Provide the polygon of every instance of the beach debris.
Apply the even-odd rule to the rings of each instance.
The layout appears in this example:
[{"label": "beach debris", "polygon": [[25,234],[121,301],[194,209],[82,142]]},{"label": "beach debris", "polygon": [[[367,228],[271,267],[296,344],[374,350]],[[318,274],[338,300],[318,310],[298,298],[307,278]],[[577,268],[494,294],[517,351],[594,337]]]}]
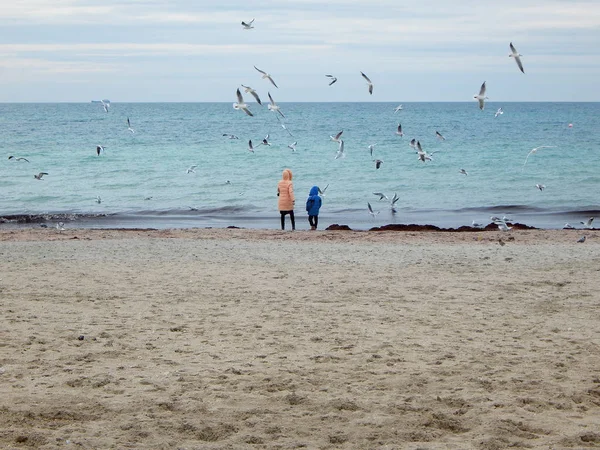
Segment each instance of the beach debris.
[{"label": "beach debris", "polygon": [[362,71],[360,72],[363,78],[367,81],[368,85],[368,90],[370,95],[372,95],[373,91],[373,84],[367,75],[365,75]]},{"label": "beach debris", "polygon": [[336,81],[337,83],[337,78],[335,76],[328,74],[326,75],[325,76],[331,79],[330,84],[329,82],[329,86],[333,85]]},{"label": "beach debris", "polygon": [[520,57],[524,55],[519,54],[515,47],[514,46],[511,41],[510,45],[511,53],[510,55],[509,53],[509,57],[515,58],[514,59],[518,67],[522,73],[525,73],[524,70]]},{"label": "beach debris", "polygon": [[478,100],[480,110],[484,110],[485,104],[484,106],[485,99],[489,99],[488,98],[485,94],[486,94],[486,82],[484,81],[480,89],[479,93],[480,94],[474,95],[474,99]]},{"label": "beach debris", "polygon": [[44,175],[48,175],[49,174],[45,172],[41,172],[36,175],[34,175],[34,178],[38,180],[42,180],[42,178]]},{"label": "beach debris", "polygon": [[262,74],[262,79],[268,79],[277,89],[278,87],[272,78],[271,75],[266,72],[259,69],[255,66],[254,67],[255,69]]},{"label": "beach debris", "polygon": [[500,246],[504,246],[507,244],[501,239],[503,238],[499,238],[498,241],[498,242]]},{"label": "beach debris", "polygon": [[77,339],[81,341],[83,341],[85,338],[85,336],[83,335],[79,335]]}]

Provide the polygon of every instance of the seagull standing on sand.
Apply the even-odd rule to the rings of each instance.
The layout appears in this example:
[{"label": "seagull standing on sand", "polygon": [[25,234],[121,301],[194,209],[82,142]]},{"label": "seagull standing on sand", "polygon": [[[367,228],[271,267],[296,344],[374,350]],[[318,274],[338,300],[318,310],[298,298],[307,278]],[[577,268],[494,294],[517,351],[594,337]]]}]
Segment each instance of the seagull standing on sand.
[{"label": "seagull standing on sand", "polygon": [[514,59],[518,67],[522,73],[525,73],[524,70],[520,57],[524,55],[519,54],[511,42],[510,44],[511,54],[509,54],[509,57],[515,58]]},{"label": "seagull standing on sand", "polygon": [[268,95],[270,102],[269,106],[268,104],[268,109],[271,111],[278,113],[284,118],[286,118],[285,117],[281,111],[279,106],[276,104],[271,95],[269,91],[268,93]]},{"label": "seagull standing on sand", "polygon": [[344,141],[342,140],[340,140],[338,150],[335,157],[336,160],[340,158],[345,158],[346,154],[344,152]]},{"label": "seagull standing on sand", "polygon": [[330,81],[329,86],[333,85],[336,81],[337,83],[337,78],[335,76],[331,75],[324,75],[332,80]]},{"label": "seagull standing on sand", "polygon": [[395,134],[401,137],[403,137],[404,134],[403,133],[401,124],[399,123],[396,131]]},{"label": "seagull standing on sand", "polygon": [[29,163],[29,160],[23,157],[17,157],[10,155],[12,156],[8,156],[8,160],[15,159],[13,160],[20,161],[24,161]]},{"label": "seagull standing on sand", "polygon": [[367,75],[365,75],[361,70],[361,74],[363,78],[367,81],[368,85],[369,94],[371,94],[372,96],[373,90],[373,85],[371,81]]},{"label": "seagull standing on sand", "polygon": [[255,69],[262,74],[262,79],[268,79],[277,89],[278,87],[272,78],[271,75],[259,69],[255,66],[254,67]]},{"label": "seagull standing on sand", "polygon": [[502,108],[499,108],[496,112],[494,117],[496,118],[497,117],[500,115],[502,115],[504,113]]},{"label": "seagull standing on sand", "polygon": [[255,19],[254,18],[249,22],[247,23],[243,21],[242,20],[241,25],[242,25],[244,30],[249,30],[255,28],[252,25]]},{"label": "seagull standing on sand", "polygon": [[135,133],[135,130],[131,127],[130,120],[131,119],[127,118],[127,122],[128,130],[129,131],[132,133]]},{"label": "seagull standing on sand", "polygon": [[368,210],[370,215],[374,217],[380,213],[380,211],[373,211],[372,207],[368,201]]},{"label": "seagull standing on sand", "polygon": [[480,89],[479,94],[475,95],[474,94],[474,99],[478,100],[480,110],[483,110],[485,105],[484,104],[485,100],[489,98],[485,95],[486,93],[486,82],[484,81]]},{"label": "seagull standing on sand", "polygon": [[586,236],[584,235],[580,237],[577,241],[577,243],[584,243],[586,239]]},{"label": "seagull standing on sand", "polygon": [[42,180],[42,178],[44,175],[48,175],[48,173],[42,172],[38,173],[40,174],[34,175],[34,178],[38,180]]},{"label": "seagull standing on sand", "polygon": [[331,140],[335,142],[340,142],[340,138],[343,132],[343,130],[339,132],[334,136],[330,136]]},{"label": "seagull standing on sand", "polygon": [[594,217],[590,217],[586,222],[579,222],[586,228],[592,228],[592,222],[594,221]]},{"label": "seagull standing on sand", "polygon": [[248,116],[253,116],[252,112],[248,109],[248,106],[244,101],[243,97],[238,87],[236,91],[237,101],[238,99],[237,103],[233,103],[233,108],[237,110],[241,110],[245,112]]},{"label": "seagull standing on sand", "polygon": [[255,99],[258,104],[262,106],[262,103],[257,93],[254,89],[249,86],[241,85],[244,88],[245,92],[251,94]]},{"label": "seagull standing on sand", "polygon": [[529,156],[535,153],[540,149],[545,148],[553,148],[556,146],[541,146],[534,148],[527,154],[526,159],[523,165],[523,167],[525,166],[528,160]]}]

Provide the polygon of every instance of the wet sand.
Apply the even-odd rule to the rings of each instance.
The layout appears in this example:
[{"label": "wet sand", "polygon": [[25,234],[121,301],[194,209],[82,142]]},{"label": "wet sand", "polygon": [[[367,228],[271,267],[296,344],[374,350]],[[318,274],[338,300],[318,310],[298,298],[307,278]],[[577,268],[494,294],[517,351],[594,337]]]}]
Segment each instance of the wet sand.
[{"label": "wet sand", "polygon": [[0,330],[0,448],[169,449],[295,448],[326,449],[407,449],[600,448],[600,232],[585,230],[524,230],[457,233],[427,232],[282,231],[225,229],[167,230],[58,230],[38,228],[0,231],[0,302],[3,314]]}]

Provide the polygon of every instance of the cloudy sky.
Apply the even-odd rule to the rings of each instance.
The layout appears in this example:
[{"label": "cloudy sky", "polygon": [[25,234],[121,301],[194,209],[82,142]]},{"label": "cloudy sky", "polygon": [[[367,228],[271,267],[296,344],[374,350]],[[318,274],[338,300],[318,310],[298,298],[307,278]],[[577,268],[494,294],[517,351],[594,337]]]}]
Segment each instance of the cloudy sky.
[{"label": "cloudy sky", "polygon": [[[115,102],[176,102],[235,101],[235,88],[243,82],[261,92],[271,90],[277,101],[470,101],[485,79],[491,101],[600,101],[600,0],[553,0],[454,0],[351,0],[230,0],[0,0],[0,102],[86,102],[92,99],[108,98]],[[521,74],[508,54],[511,40],[523,57],[526,74]],[[272,74],[280,89],[271,88],[254,69],[254,65]],[[374,82],[374,93],[370,97],[360,71],[365,72]],[[255,30],[245,31],[239,22],[255,18]],[[329,88],[325,73],[332,73],[340,80]]]}]

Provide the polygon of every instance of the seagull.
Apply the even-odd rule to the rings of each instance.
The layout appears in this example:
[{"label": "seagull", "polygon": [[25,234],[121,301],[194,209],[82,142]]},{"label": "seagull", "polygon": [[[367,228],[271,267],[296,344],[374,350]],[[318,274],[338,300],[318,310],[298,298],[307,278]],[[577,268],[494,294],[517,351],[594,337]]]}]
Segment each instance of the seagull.
[{"label": "seagull", "polygon": [[370,152],[371,157],[374,149],[374,147],[378,144],[374,143],[376,144],[372,144],[368,146],[368,149]]},{"label": "seagull", "polygon": [[282,127],[291,137],[295,137],[294,136],[289,130],[284,123],[281,122],[281,119],[278,118],[280,117],[276,115],[275,117],[279,120],[281,128]]},{"label": "seagull", "polygon": [[268,91],[268,95],[270,102],[269,106],[268,104],[268,109],[274,112],[278,112],[284,119],[285,117],[281,111],[280,112],[280,107],[277,105],[276,104],[272,97],[270,93]]},{"label": "seagull", "polygon": [[58,222],[56,225],[56,229],[60,232],[65,231],[64,224],[63,222]]},{"label": "seagull", "polygon": [[224,136],[225,136],[232,140],[237,139],[239,139],[239,137],[235,135],[231,134],[227,134],[225,133],[221,135]]},{"label": "seagull", "polygon": [[402,129],[401,124],[399,123],[396,131],[395,134],[400,136],[402,137],[404,135]]},{"label": "seagull", "polygon": [[541,184],[540,185],[539,183],[534,186],[539,189],[541,191],[543,191],[546,187],[545,185]]},{"label": "seagull", "polygon": [[481,228],[484,226],[481,224],[474,221],[476,220],[473,220],[472,223],[472,227],[477,228]]},{"label": "seagull", "polygon": [[245,103],[242,95],[239,89],[239,87],[236,91],[237,101],[238,99],[237,103],[233,103],[233,108],[237,110],[241,110],[245,112],[245,113],[250,116],[254,116],[253,115],[248,108],[247,104]]},{"label": "seagull", "polygon": [[459,171],[459,173],[463,174],[468,176],[468,175],[467,171],[463,168],[462,167]]},{"label": "seagull", "polygon": [[101,204],[101,198],[102,197],[98,196],[96,198],[96,203]]},{"label": "seagull", "polygon": [[318,191],[321,196],[324,196],[325,195],[325,191],[326,191],[329,185],[328,183],[322,190],[319,188],[318,187]]},{"label": "seagull", "polygon": [[516,62],[518,67],[522,73],[525,73],[524,70],[520,57],[524,55],[519,54],[511,42],[510,45],[511,53],[508,57],[513,57]]},{"label": "seagull", "polygon": [[297,142],[293,142],[293,143],[288,145],[287,147],[291,149],[294,153],[296,150],[296,148]]},{"label": "seagull", "polygon": [[339,142],[339,147],[335,157],[335,159],[344,158],[345,158],[344,147],[344,142],[345,141],[341,140]]},{"label": "seagull", "polygon": [[500,230],[504,232],[508,231],[512,229],[512,227],[510,227],[503,221],[499,221],[501,222],[496,222],[496,224]]},{"label": "seagull", "polygon": [[446,139],[442,134],[437,131],[436,132],[436,137],[441,140],[446,140]]},{"label": "seagull", "polygon": [[484,81],[480,89],[479,94],[474,96],[474,99],[478,99],[480,111],[484,109],[484,100],[489,98],[485,96],[486,92],[486,82]]},{"label": "seagull", "polygon": [[278,87],[272,78],[271,75],[259,69],[255,66],[254,67],[255,69],[262,74],[263,74],[262,77],[264,79],[268,79],[277,89]]},{"label": "seagull", "polygon": [[187,169],[186,173],[196,173],[195,170],[195,168],[199,167],[197,165],[192,165]]},{"label": "seagull", "polygon": [[48,173],[42,172],[38,173],[40,174],[34,175],[34,178],[38,180],[42,180],[42,178],[44,175],[48,175]]},{"label": "seagull", "polygon": [[21,161],[30,162],[29,160],[23,157],[16,157],[11,155],[11,156],[8,157],[8,160],[13,159],[15,159],[17,161]]},{"label": "seagull", "polygon": [[253,145],[251,140],[249,140],[248,145],[249,146],[248,149],[250,152],[254,153],[254,150]]},{"label": "seagull", "polygon": [[361,71],[361,74],[363,78],[367,81],[368,85],[369,94],[371,94],[372,96],[373,90],[373,85],[370,79]]},{"label": "seagull", "polygon": [[416,139],[413,138],[410,142],[409,145],[410,147],[415,148],[416,148],[416,141],[417,143]]},{"label": "seagull", "polygon": [[101,104],[103,105],[103,108],[106,113],[108,113],[110,105],[110,102],[106,102],[103,100],[101,100]]},{"label": "seagull", "polygon": [[540,149],[545,148],[553,148],[556,146],[540,146],[533,149],[527,154],[526,159],[523,165],[523,167],[525,166],[530,155],[534,154],[535,153]]},{"label": "seagull", "polygon": [[496,112],[494,117],[496,118],[497,117],[500,115],[502,115],[504,113],[502,108],[499,108]]},{"label": "seagull", "polygon": [[389,199],[384,193],[380,192],[374,192],[373,194],[380,197],[379,198],[380,201],[384,199],[389,200]]},{"label": "seagull", "polygon": [[332,75],[324,75],[332,80],[330,81],[329,86],[333,85],[337,80],[337,78]]},{"label": "seagull", "polygon": [[417,141],[417,149],[418,159],[423,162],[426,162],[427,160],[431,161],[432,159],[430,154],[428,154],[424,151],[423,151],[421,146],[420,141]]},{"label": "seagull", "polygon": [[251,94],[255,99],[258,104],[262,106],[262,103],[256,91],[252,88],[248,86],[242,85],[240,85],[244,88],[245,92]]},{"label": "seagull", "polygon": [[579,222],[584,225],[585,228],[592,228],[592,223],[594,219],[594,217],[590,217],[586,222]]},{"label": "seagull", "polygon": [[399,105],[394,109],[394,113],[396,113],[401,110],[403,109],[403,105],[401,104]]},{"label": "seagull", "polygon": [[575,227],[574,226],[567,222],[563,227],[563,229],[575,229]]},{"label": "seagull", "polygon": [[508,218],[508,217],[504,215],[500,220],[504,222],[513,222],[513,219],[512,218]]},{"label": "seagull", "polygon": [[243,21],[242,20],[241,25],[242,25],[244,30],[249,30],[255,28],[252,25],[255,19],[254,18],[249,22],[247,23]]},{"label": "seagull", "polygon": [[379,169],[383,163],[384,161],[379,159],[375,159],[377,160],[374,160],[376,169]]},{"label": "seagull", "polygon": [[97,155],[99,156],[101,152],[101,151],[105,151],[105,146],[99,145],[98,145],[96,149]]},{"label": "seagull", "polygon": [[135,130],[131,127],[130,120],[131,119],[127,118],[127,122],[128,130],[129,131],[132,133],[135,133]]},{"label": "seagull", "polygon": [[369,214],[370,214],[374,217],[380,213],[380,211],[378,211],[374,212],[372,208],[372,207],[368,201],[368,208]]},{"label": "seagull", "polygon": [[397,193],[395,193],[390,203],[390,206],[392,213],[396,213],[395,205],[399,198],[397,195]]},{"label": "seagull", "polygon": [[580,237],[577,241],[577,243],[584,243],[586,239],[586,236],[584,235]]},{"label": "seagull", "polygon": [[343,132],[343,130],[339,132],[334,136],[330,136],[331,140],[335,142],[340,142],[340,138]]},{"label": "seagull", "polygon": [[261,143],[263,145],[270,146],[272,145],[268,142],[269,136],[269,134],[267,134],[264,139],[263,139]]}]

